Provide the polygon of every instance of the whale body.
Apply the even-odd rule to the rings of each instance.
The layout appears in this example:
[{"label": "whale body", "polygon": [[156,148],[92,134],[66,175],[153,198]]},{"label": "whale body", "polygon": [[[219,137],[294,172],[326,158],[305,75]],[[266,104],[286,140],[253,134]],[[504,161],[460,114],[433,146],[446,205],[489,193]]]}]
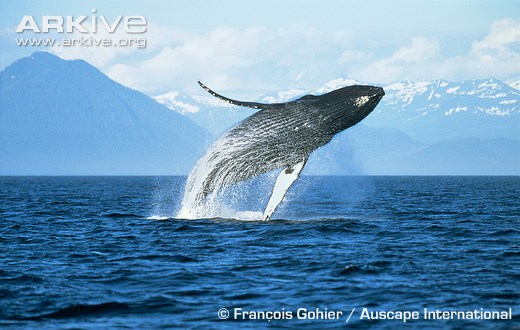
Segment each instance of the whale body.
[{"label": "whale body", "polygon": [[311,153],[318,148],[326,144],[338,133],[356,124],[370,114],[385,94],[381,87],[361,85],[343,87],[321,95],[307,95],[290,102],[276,103],[271,104],[233,100],[216,93],[199,81],[200,86],[212,95],[230,104],[258,109],[256,113],[246,118],[219,138],[199,161],[188,178],[182,207],[185,212],[195,212],[209,194],[219,189],[277,169],[283,168],[276,182],[272,197],[264,214],[264,221],[269,218],[283,198],[289,187],[298,177]]}]

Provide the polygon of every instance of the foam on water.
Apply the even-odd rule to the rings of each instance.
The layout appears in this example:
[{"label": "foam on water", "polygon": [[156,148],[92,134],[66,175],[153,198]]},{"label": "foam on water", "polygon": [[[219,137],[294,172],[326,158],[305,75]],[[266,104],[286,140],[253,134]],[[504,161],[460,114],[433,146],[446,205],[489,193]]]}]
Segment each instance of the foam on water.
[{"label": "foam on water", "polygon": [[232,204],[233,195],[239,194],[241,189],[238,187],[221,187],[218,192],[211,193],[206,199],[193,205],[195,206],[191,208],[186,208],[184,203],[175,218],[180,219],[206,219],[219,218],[249,221],[254,221],[263,220],[263,213],[259,211],[243,210],[238,210],[227,204]]},{"label": "foam on water", "polygon": [[164,216],[157,215],[154,215],[147,217],[147,220],[166,220],[171,218],[172,217]]}]

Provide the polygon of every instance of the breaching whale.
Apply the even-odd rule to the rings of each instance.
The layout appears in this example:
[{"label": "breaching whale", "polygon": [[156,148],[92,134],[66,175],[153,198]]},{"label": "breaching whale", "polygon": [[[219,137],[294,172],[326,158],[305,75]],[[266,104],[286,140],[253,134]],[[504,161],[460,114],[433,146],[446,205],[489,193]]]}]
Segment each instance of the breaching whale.
[{"label": "breaching whale", "polygon": [[346,86],[321,95],[307,95],[290,102],[276,103],[271,104],[233,100],[216,93],[199,81],[199,85],[210,94],[230,104],[258,109],[257,112],[243,120],[219,138],[198,162],[192,171],[188,179],[179,217],[194,218],[205,216],[203,211],[205,199],[211,194],[222,188],[277,169],[284,169],[278,176],[270,199],[263,215],[263,220],[268,220],[284,197],[291,184],[297,180],[311,153],[318,148],[326,144],[338,133],[356,124],[370,114],[385,94],[381,87],[362,85]]}]

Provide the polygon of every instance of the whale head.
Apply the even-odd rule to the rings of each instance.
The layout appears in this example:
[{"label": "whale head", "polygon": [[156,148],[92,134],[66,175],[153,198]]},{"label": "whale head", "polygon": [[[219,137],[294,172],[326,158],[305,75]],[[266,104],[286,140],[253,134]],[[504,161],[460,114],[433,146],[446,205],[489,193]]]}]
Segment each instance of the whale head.
[{"label": "whale head", "polygon": [[336,134],[358,123],[371,113],[385,94],[383,88],[374,86],[356,85],[341,88],[322,95],[317,98],[317,104],[314,106],[320,110],[319,118],[322,120],[322,127],[331,134]]}]

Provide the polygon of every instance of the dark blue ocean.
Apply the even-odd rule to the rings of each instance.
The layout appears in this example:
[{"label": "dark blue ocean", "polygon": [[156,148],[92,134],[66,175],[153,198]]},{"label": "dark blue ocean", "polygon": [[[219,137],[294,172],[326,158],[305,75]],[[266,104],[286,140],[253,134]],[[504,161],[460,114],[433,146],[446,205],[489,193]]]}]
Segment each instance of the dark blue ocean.
[{"label": "dark blue ocean", "polygon": [[[304,177],[290,190],[285,201],[269,222],[220,219],[181,220],[173,218],[179,206],[186,177],[0,177],[0,328],[27,329],[323,329],[331,328],[378,329],[520,329],[520,177]],[[513,319],[488,320],[424,319],[424,307],[431,311],[498,312],[511,311]],[[421,313],[417,319],[404,322],[400,319],[372,320],[361,316],[364,310],[375,313],[405,311]],[[309,319],[317,310],[342,316],[323,320]]]}]

